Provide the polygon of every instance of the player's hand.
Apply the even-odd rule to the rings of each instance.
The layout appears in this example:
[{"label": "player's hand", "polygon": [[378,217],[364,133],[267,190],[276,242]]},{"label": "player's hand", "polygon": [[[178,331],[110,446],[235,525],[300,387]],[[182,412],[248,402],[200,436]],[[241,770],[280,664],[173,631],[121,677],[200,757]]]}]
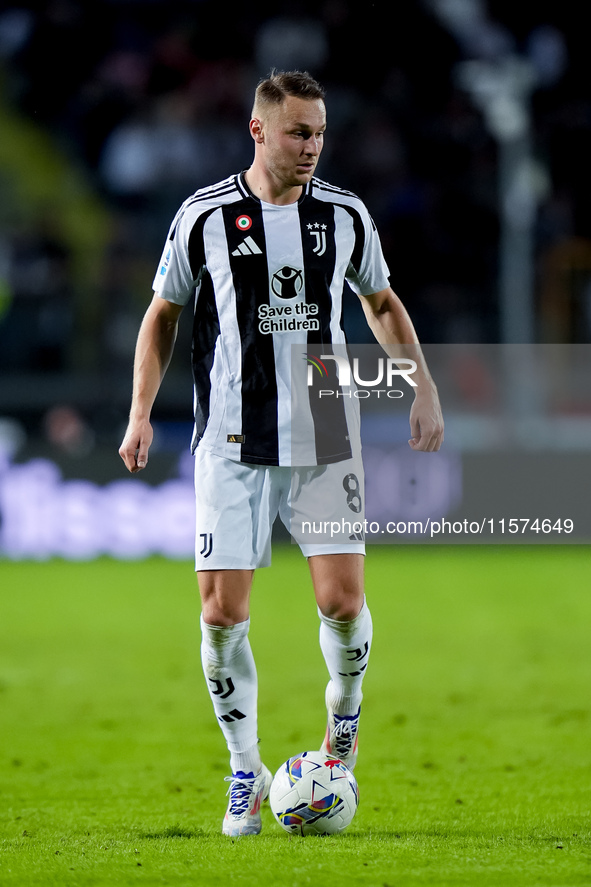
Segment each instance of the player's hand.
[{"label": "player's hand", "polygon": [[148,462],[148,452],[153,439],[153,430],[151,424],[147,421],[137,424],[129,424],[123,441],[119,450],[119,454],[123,460],[127,468],[131,473],[135,473],[145,468]]},{"label": "player's hand", "polygon": [[409,441],[409,445],[413,450],[427,452],[434,452],[439,450],[444,440],[444,423],[436,387],[429,386],[416,394],[410,413],[410,429],[412,437]]}]

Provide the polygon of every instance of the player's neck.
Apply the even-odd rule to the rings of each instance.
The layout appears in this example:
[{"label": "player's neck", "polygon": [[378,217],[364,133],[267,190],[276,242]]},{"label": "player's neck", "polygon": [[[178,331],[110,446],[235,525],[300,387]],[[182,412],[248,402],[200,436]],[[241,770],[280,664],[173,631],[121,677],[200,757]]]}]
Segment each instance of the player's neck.
[{"label": "player's neck", "polygon": [[262,201],[270,204],[283,205],[287,205],[295,203],[300,199],[302,192],[302,186],[298,185],[294,186],[287,186],[277,181],[263,169],[262,170],[255,162],[245,173],[245,179],[247,184],[253,195]]}]

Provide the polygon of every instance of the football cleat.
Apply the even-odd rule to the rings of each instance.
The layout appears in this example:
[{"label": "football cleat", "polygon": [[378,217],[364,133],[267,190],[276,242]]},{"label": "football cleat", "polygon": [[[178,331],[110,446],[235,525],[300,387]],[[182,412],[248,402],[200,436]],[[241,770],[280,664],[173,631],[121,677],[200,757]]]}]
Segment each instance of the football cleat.
[{"label": "football cleat", "polygon": [[273,776],[263,764],[261,770],[255,776],[254,772],[246,773],[239,771],[224,779],[231,783],[228,790],[229,801],[222,828],[222,833],[231,836],[252,835],[261,833],[261,820],[260,809],[262,802],[268,798]]},{"label": "football cleat", "polygon": [[355,715],[345,716],[336,714],[329,702],[327,693],[327,700],[328,720],[326,734],[321,749],[323,753],[336,757],[341,760],[352,772],[356,764],[358,753],[358,735],[360,707]]}]

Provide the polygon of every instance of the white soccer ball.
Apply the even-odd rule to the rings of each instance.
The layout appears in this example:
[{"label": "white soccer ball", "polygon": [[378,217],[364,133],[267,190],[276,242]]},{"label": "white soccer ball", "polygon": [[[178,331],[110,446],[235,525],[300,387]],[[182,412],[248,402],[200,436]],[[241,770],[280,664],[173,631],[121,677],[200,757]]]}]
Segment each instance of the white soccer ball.
[{"label": "white soccer ball", "polygon": [[278,770],[274,777],[269,794],[269,801],[272,812],[279,823],[288,833],[304,835],[321,835],[338,833],[347,827],[353,819],[358,805],[359,795],[357,783],[351,771],[338,759],[318,751],[305,751],[287,760]]}]

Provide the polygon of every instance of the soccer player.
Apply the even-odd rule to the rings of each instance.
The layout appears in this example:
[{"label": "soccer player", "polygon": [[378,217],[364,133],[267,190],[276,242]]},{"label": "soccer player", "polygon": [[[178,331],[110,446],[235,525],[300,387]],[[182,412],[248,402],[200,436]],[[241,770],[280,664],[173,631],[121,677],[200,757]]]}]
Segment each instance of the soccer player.
[{"label": "soccer player", "polygon": [[[258,834],[261,828],[260,805],[269,793],[271,777],[259,754],[257,723],[257,675],[249,641],[249,599],[254,569],[270,564],[271,527],[278,513],[288,526],[291,513],[308,514],[320,506],[339,519],[343,514],[343,488],[358,517],[363,493],[359,448],[345,413],[331,415],[332,435],[312,432],[305,465],[292,455],[290,349],[295,343],[325,355],[345,342],[341,321],[345,280],[359,297],[370,327],[381,345],[410,345],[417,360],[415,398],[410,412],[411,448],[420,451],[438,451],[444,437],[438,394],[423,358],[410,317],[391,287],[376,228],[364,204],[355,196],[314,176],[324,142],[326,115],[323,88],[306,72],[275,72],[257,86],[250,125],[255,157],[250,168],[187,198],[172,223],[154,282],[154,296],[141,325],[136,348],[132,402],[128,427],[119,452],[132,474],[146,468],[152,436],[150,413],[174,346],[178,319],[184,305],[194,296],[195,310],[192,357],[194,378],[196,526],[196,568],[201,599],[202,663],[213,706],[230,752],[229,801],[222,828],[224,835]],[[326,689],[327,727],[322,749],[341,758],[352,769],[356,764],[362,684],[371,647],[372,624],[363,589],[364,540],[346,536],[335,543],[298,542],[308,562],[320,619],[320,644],[330,678]],[[363,164],[363,134],[355,141],[359,164]],[[310,407],[307,415],[313,430],[318,417]]]}]

